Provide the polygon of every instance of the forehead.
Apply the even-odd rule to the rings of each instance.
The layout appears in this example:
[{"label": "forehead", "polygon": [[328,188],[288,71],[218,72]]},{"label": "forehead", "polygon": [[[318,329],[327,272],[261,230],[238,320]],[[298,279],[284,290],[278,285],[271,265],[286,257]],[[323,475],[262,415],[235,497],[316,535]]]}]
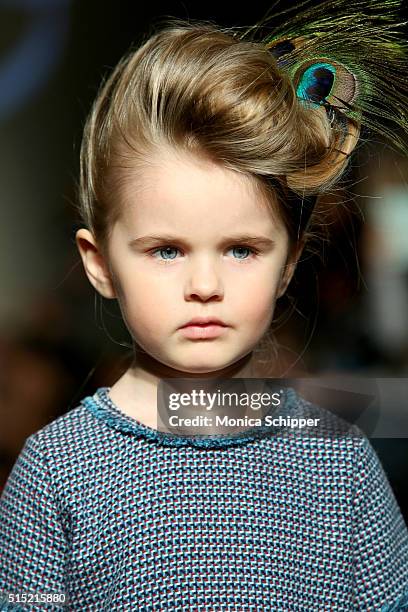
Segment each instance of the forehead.
[{"label": "forehead", "polygon": [[133,229],[147,230],[151,227],[187,231],[191,234],[215,233],[240,228],[246,230],[279,233],[284,233],[284,228],[278,216],[257,187],[254,180],[245,175],[223,167],[210,161],[187,154],[171,152],[154,158],[142,168],[135,168],[128,173],[123,186],[123,195],[122,218],[124,223]]}]

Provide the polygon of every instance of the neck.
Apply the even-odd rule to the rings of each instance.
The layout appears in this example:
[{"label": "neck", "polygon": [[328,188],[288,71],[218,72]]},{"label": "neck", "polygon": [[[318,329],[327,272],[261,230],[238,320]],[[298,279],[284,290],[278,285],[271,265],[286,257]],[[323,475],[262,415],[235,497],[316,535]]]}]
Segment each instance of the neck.
[{"label": "neck", "polygon": [[256,378],[252,352],[235,363],[215,372],[203,373],[189,373],[174,369],[158,362],[146,353],[136,352],[132,364],[117,382],[111,387],[109,394],[113,402],[125,413],[150,427],[157,428],[157,388],[161,379],[182,378],[210,379],[229,378]]},{"label": "neck", "polygon": [[165,378],[186,378],[205,379],[220,378],[243,377],[254,377],[253,353],[248,354],[236,362],[214,372],[196,373],[185,372],[165,365],[157,361],[145,352],[140,351],[135,353],[132,364],[128,370],[132,370],[135,374],[139,375],[143,372],[158,380]]}]

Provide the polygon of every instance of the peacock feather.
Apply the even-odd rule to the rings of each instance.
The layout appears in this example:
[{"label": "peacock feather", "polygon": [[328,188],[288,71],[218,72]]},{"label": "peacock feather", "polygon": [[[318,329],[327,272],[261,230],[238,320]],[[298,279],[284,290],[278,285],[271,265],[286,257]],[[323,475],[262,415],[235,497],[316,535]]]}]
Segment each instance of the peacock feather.
[{"label": "peacock feather", "polygon": [[327,0],[317,4],[312,0],[305,0],[292,7],[279,10],[284,1],[278,0],[258,23],[246,30],[241,38],[260,40],[276,59],[278,66],[290,76],[298,98],[305,104],[324,106],[332,121],[340,125],[348,118],[367,128],[388,141],[390,145],[407,156],[408,152],[407,136],[408,130],[408,49],[406,23],[400,16],[401,0],[357,0],[351,3],[347,0]]}]

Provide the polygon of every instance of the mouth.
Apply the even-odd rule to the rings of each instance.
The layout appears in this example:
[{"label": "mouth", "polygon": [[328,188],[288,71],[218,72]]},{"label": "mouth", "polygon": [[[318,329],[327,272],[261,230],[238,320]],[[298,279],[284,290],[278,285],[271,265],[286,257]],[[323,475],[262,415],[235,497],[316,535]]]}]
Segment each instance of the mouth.
[{"label": "mouth", "polygon": [[222,335],[227,331],[229,326],[225,323],[217,319],[194,319],[189,322],[180,328],[180,331],[184,337],[191,339],[211,339],[216,338]]},{"label": "mouth", "polygon": [[211,317],[195,317],[181,327],[183,329],[190,326],[199,327],[217,326],[224,327],[228,327],[228,325],[223,321],[217,318]]}]

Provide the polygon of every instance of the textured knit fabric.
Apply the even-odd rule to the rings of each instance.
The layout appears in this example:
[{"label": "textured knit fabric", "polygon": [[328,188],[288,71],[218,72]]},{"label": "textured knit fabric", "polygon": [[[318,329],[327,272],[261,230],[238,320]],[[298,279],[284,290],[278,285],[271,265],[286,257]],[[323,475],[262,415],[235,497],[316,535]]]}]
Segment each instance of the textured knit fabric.
[{"label": "textured knit fabric", "polygon": [[[28,438],[2,493],[0,515],[0,592],[66,593],[68,610],[93,611],[111,610],[276,611],[394,611],[408,609],[408,533],[401,512],[376,453],[363,433],[353,426],[354,435],[278,435],[271,430],[259,434],[227,435],[213,440],[159,432],[122,413],[109,397],[105,386],[67,413]],[[292,388],[285,393],[283,409],[293,417],[300,413],[320,418],[327,431],[335,431],[341,419],[301,399]],[[16,608],[3,602],[1,610],[59,610],[59,604],[21,604]]]}]

